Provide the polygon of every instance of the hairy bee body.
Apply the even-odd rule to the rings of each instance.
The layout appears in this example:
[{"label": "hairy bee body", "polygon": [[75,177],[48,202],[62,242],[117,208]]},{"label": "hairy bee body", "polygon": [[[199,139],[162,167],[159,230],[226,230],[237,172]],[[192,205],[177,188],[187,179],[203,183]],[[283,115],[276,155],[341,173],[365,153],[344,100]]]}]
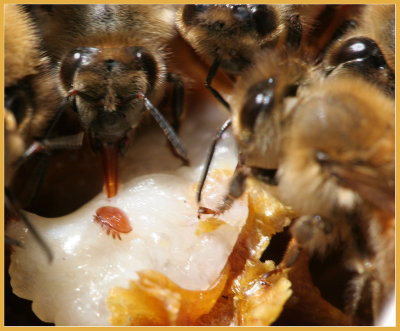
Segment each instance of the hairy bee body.
[{"label": "hairy bee body", "polygon": [[[291,232],[299,247],[307,249],[309,253],[324,256],[333,248],[344,246],[343,264],[354,274],[346,291],[347,295],[345,310],[358,324],[366,321],[360,306],[367,306],[373,320],[377,320],[384,301],[388,299],[394,288],[394,262],[395,162],[395,108],[393,99],[394,83],[394,73],[392,67],[394,44],[393,6],[371,6],[364,6],[356,18],[357,24],[328,45],[319,48],[322,53],[320,58],[307,54],[308,45],[305,39],[296,52],[286,49],[263,50],[254,57],[254,63],[241,73],[232,93],[232,126],[239,148],[241,164],[232,180],[230,190],[217,213],[225,211],[231,204],[232,200],[244,192],[243,177],[254,176],[268,183],[275,182],[281,200],[295,209],[301,216],[292,226]],[[376,26],[371,24],[371,16],[388,17],[390,23]],[[274,182],[266,173],[275,175]],[[304,38],[312,38],[311,33]]]},{"label": "hairy bee body", "polygon": [[40,49],[40,39],[31,19],[19,5],[5,5],[5,73],[4,77],[5,89],[5,155],[6,185],[10,184],[15,169],[12,165],[34,139],[39,138],[43,135],[61,99],[57,89],[56,76],[54,72],[50,70],[49,60]]},{"label": "hairy bee body", "polygon": [[95,47],[100,46],[119,47],[136,45],[138,41],[156,49],[162,49],[164,44],[174,33],[174,8],[160,5],[143,6],[139,5],[71,5],[49,6],[33,6],[30,10],[40,31],[43,47],[55,62],[62,59],[65,54],[76,47],[85,46]]},{"label": "hairy bee body", "polygon": [[[370,203],[394,212],[394,200],[391,205],[385,205],[394,192],[394,102],[377,90],[375,86],[356,78],[342,78],[340,79],[329,79],[324,83],[309,89],[306,97],[299,101],[290,128],[285,134],[285,144],[282,157],[284,161],[279,168],[282,196],[290,200],[293,207],[307,213],[316,213],[327,217],[333,214],[336,206],[353,209],[361,195]],[[351,187],[351,181],[364,180],[355,187]],[[294,192],[302,192],[301,199],[296,199]],[[349,186],[358,193],[352,192],[345,186]],[[383,196],[379,195],[381,187]],[[313,185],[306,185],[312,181]],[[309,163],[313,159],[315,163]]]},{"label": "hairy bee body", "polygon": [[[96,148],[103,149],[107,167],[111,162],[108,150],[112,149],[111,158],[116,159],[129,135],[142,121],[146,110],[154,110],[167,93],[167,84],[171,78],[168,60],[171,51],[166,46],[178,29],[181,35],[211,68],[205,84],[209,89],[218,67],[236,82],[227,106],[231,108],[232,127],[239,148],[241,176],[234,177],[228,197],[217,213],[226,210],[234,198],[243,193],[245,177],[253,176],[275,186],[280,199],[295,210],[299,216],[291,225],[291,234],[298,246],[312,255],[326,256],[331,250],[339,247],[344,251],[342,264],[354,274],[346,290],[345,312],[356,322],[366,322],[359,306],[367,306],[373,321],[377,319],[384,303],[394,290],[395,136],[394,75],[395,57],[395,23],[394,6],[302,5],[186,5],[181,7],[158,5],[25,5],[25,13],[20,6],[7,5],[6,10],[5,49],[6,125],[6,186],[13,173],[11,165],[33,140],[42,137],[62,99],[78,113],[80,121]],[[116,194],[117,174],[106,174],[106,180],[110,179],[109,198]],[[165,122],[161,126],[170,139],[171,134]],[[22,117],[16,114],[22,108]],[[179,95],[180,86],[174,92]]]},{"label": "hairy bee body", "polygon": [[210,65],[218,58],[220,62],[220,68],[229,75],[239,75],[253,63],[256,55],[264,49],[287,50],[294,52],[300,52],[302,56],[310,58],[317,57],[324,47],[332,38],[336,38],[335,33],[346,22],[359,11],[361,6],[321,5],[185,5],[178,11],[177,22],[178,29],[181,34],[201,57]]}]

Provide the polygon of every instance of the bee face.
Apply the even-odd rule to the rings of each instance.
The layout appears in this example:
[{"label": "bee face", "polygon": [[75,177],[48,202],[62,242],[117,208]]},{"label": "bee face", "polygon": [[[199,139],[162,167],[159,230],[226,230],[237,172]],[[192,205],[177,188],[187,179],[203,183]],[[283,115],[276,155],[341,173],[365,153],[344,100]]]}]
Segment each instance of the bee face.
[{"label": "bee face", "polygon": [[137,98],[138,92],[151,97],[159,79],[159,68],[155,58],[146,48],[138,46],[131,47],[110,48],[81,47],[70,52],[64,59],[60,69],[60,77],[65,91],[75,91],[76,96],[75,103],[83,125],[87,128],[98,138],[109,141],[122,138],[127,130],[137,125],[143,111],[143,102]]},{"label": "bee face", "polygon": [[[180,151],[176,153],[186,161],[186,151],[173,129],[154,105],[158,103],[164,95],[167,76],[165,47],[167,42],[174,34],[175,7],[168,7],[160,5],[143,6],[139,5],[79,5],[45,6],[32,6],[30,10],[42,32],[43,44],[53,63],[57,65],[60,90],[66,99],[64,103],[68,106],[70,101],[77,112],[82,126],[88,133],[94,148],[101,150],[103,159],[107,192],[109,198],[117,193],[117,158],[128,137],[129,131],[137,127],[143,116],[144,111],[149,110],[166,134],[173,147]],[[183,101],[175,98],[183,99],[183,92],[176,96],[172,97],[174,104],[181,108]],[[182,109],[174,110],[177,123]],[[179,74],[170,79],[178,85]]]},{"label": "bee face", "polygon": [[[276,51],[264,51],[255,57],[254,65],[242,73],[234,88],[232,106],[232,125],[241,156],[242,168],[232,180],[229,193],[216,213],[227,210],[233,199],[244,192],[242,188],[238,195],[234,188],[241,173],[270,183],[269,170],[278,169],[276,175],[277,189],[280,199],[302,215],[290,229],[299,246],[323,256],[333,247],[344,246],[343,262],[350,271],[357,273],[347,291],[352,294],[346,301],[344,310],[352,317],[361,314],[357,309],[366,303],[362,300],[370,301],[373,319],[378,316],[383,298],[393,290],[394,271],[391,265],[383,267],[380,260],[393,261],[394,251],[391,244],[380,251],[375,239],[388,240],[392,243],[394,207],[395,150],[394,103],[392,99],[394,78],[380,42],[372,33],[364,34],[358,29],[347,34],[332,45],[319,65],[312,67],[319,61],[309,62],[308,57],[295,60]],[[379,289],[374,291],[372,283],[378,284]]]},{"label": "bee face", "polygon": [[273,169],[277,168],[280,150],[281,133],[290,116],[292,106],[299,86],[306,73],[307,67],[304,63],[295,59],[266,50],[260,53],[253,67],[242,74],[235,86],[232,104],[232,119],[233,129],[239,146],[248,166]]},{"label": "bee face", "polygon": [[231,74],[237,74],[247,67],[251,64],[253,55],[261,48],[274,43],[284,28],[283,21],[283,12],[279,11],[280,6],[260,5],[185,5],[178,16],[178,26],[182,34],[197,51],[204,56],[210,64],[217,56],[221,58],[221,68]]}]

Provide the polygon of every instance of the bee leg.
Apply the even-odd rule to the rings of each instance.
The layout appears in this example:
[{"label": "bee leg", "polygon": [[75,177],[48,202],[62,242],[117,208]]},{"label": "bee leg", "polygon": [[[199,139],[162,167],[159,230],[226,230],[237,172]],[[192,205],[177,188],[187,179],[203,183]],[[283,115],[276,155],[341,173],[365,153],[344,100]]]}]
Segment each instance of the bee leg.
[{"label": "bee leg", "polygon": [[[179,74],[172,73],[168,73],[167,81],[173,83],[172,102],[172,127],[178,135],[179,133],[181,121],[181,117],[183,113],[184,107],[183,109],[184,99],[184,86],[181,78]],[[170,141],[168,141],[170,149],[174,155],[178,157],[182,160],[184,165],[188,165],[188,159],[182,159],[181,157],[176,151],[174,147]]]},{"label": "bee leg", "polygon": [[363,291],[366,285],[366,278],[364,274],[359,274],[353,278],[349,287],[346,292],[346,305],[344,311],[345,311],[347,315],[354,317],[356,314],[357,308],[359,307],[360,299],[361,301]]},{"label": "bee leg", "polygon": [[36,196],[38,191],[41,186],[48,168],[50,161],[52,151],[58,149],[76,149],[81,147],[84,133],[80,133],[68,136],[57,137],[40,141],[35,141],[16,162],[15,166],[18,166],[34,156],[35,155],[36,159],[35,164],[32,169],[33,169],[29,177],[27,185],[24,185],[23,190],[17,194],[20,201],[24,201],[24,207],[28,206]]},{"label": "bee leg", "polygon": [[53,151],[53,150],[60,149],[78,149],[82,146],[84,134],[84,132],[82,132],[75,134],[66,136],[56,137],[50,139],[46,139],[42,141],[42,142],[46,149]]},{"label": "bee leg", "polygon": [[287,249],[284,257],[278,268],[282,269],[291,267],[297,260],[301,252],[304,248],[309,247],[314,238],[321,233],[324,235],[329,235],[332,231],[332,223],[318,215],[305,215],[296,219],[292,225],[290,229],[291,235],[292,233],[292,238]]},{"label": "bee leg", "polygon": [[[51,250],[48,245],[31,223],[27,217],[23,214],[17,206],[11,192],[5,187],[5,207],[13,217],[22,221],[26,226],[47,255],[48,261],[50,264],[53,259],[53,254]],[[15,241],[17,246],[21,246],[21,244],[17,241]]]},{"label": "bee leg", "polygon": [[[65,109],[70,105],[70,98],[68,97],[63,100],[63,101],[58,107],[53,118],[42,139],[34,141],[19,158],[15,161],[14,166],[17,167],[24,163],[33,155],[39,152],[46,151],[52,148],[49,144],[51,144],[51,140],[48,139],[53,130]],[[76,147],[81,147],[81,141],[79,144],[79,138],[82,142],[83,137],[82,133],[75,135],[71,136],[67,139],[69,145],[79,145]],[[60,140],[64,138],[60,138],[57,140],[60,145]],[[59,148],[64,148],[66,147],[60,146]],[[71,149],[71,146],[67,147]],[[80,135],[82,135],[81,139]]]},{"label": "bee leg", "polygon": [[232,179],[231,179],[228,193],[226,194],[222,203],[217,209],[216,214],[221,214],[230,209],[234,201],[240,197],[244,192],[246,188],[246,180],[248,176],[247,168],[244,168],[241,161],[239,161]]},{"label": "bee leg", "polygon": [[[223,213],[231,208],[234,201],[240,197],[244,192],[246,188],[246,180],[250,173],[250,169],[243,166],[243,157],[239,154],[239,161],[237,165],[233,176],[230,182],[229,187],[229,191],[225,196],[222,202],[215,211],[205,207],[199,206],[198,213],[198,217],[199,219],[201,214],[209,214],[218,215]],[[228,121],[223,124],[229,124]]]},{"label": "bee leg", "polygon": [[172,114],[173,118],[172,127],[174,128],[175,132],[179,133],[180,125],[180,120],[183,113],[184,95],[185,91],[183,82],[179,74],[172,73],[168,73],[167,81],[173,83],[172,102]]},{"label": "bee leg", "polygon": [[225,196],[222,202],[215,211],[206,207],[199,206],[198,211],[198,219],[203,214],[219,215],[223,213],[231,208],[234,201],[240,197],[244,193],[246,186],[246,179],[248,175],[245,171],[243,171],[242,167],[239,163],[231,180],[228,193]]},{"label": "bee leg", "polygon": [[71,101],[73,97],[72,93],[65,98],[64,99],[57,108],[50,124],[47,129],[45,134],[42,139],[46,139],[49,138],[51,134],[58,122],[65,109],[71,106]]},{"label": "bee leg", "polygon": [[219,130],[214,138],[210,148],[208,152],[205,164],[200,181],[199,180],[199,185],[197,193],[197,203],[200,203],[202,191],[205,183],[212,160],[212,159],[214,155],[217,142],[220,140],[224,132],[230,127],[231,123],[231,119],[227,119],[223,124]]},{"label": "bee leg", "polygon": [[215,76],[218,69],[220,65],[221,61],[220,57],[217,56],[211,66],[206,79],[205,86],[214,96],[230,113],[230,106],[221,95],[220,93],[211,86],[212,81]]},{"label": "bee leg", "polygon": [[14,193],[18,200],[19,201],[23,202],[22,208],[28,207],[34,200],[37,195],[37,193],[42,185],[44,179],[46,175],[47,170],[49,166],[51,157],[50,153],[46,152],[45,153],[35,154],[32,160],[33,164],[32,165],[30,174],[28,179],[24,185],[16,191]]},{"label": "bee leg", "polygon": [[384,303],[383,296],[381,295],[383,291],[381,284],[377,281],[373,279],[372,279],[370,284],[370,288],[372,299],[372,316],[375,323],[378,319]]},{"label": "bee leg", "polygon": [[373,324],[377,319],[381,310],[383,302],[382,293],[383,291],[381,283],[375,279],[373,264],[369,259],[357,257],[352,260],[348,261],[349,267],[351,269],[357,273],[352,279],[346,291],[346,304],[344,310],[346,314],[347,314],[357,321],[358,319],[365,322],[365,319],[370,317],[373,319],[369,322]]},{"label": "bee leg", "polygon": [[274,269],[270,271],[265,274],[265,278],[267,278],[273,275],[281,272],[285,269],[292,267],[299,257],[301,252],[302,252],[303,248],[294,238],[292,238],[289,243],[284,256],[281,262]]}]

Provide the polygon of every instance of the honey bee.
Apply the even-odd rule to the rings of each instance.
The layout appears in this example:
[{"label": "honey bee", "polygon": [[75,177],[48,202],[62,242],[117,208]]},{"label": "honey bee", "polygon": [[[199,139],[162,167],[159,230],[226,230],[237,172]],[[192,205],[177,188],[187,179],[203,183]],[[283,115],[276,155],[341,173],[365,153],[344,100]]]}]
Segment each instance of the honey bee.
[{"label": "honey bee", "polygon": [[[301,92],[308,83],[309,77],[317,75],[312,73],[312,68],[305,62],[287,54],[279,54],[271,50],[265,50],[259,54],[252,68],[243,73],[235,85],[232,100],[232,117],[231,121],[239,152],[239,163],[231,182],[229,191],[216,212],[221,213],[229,209],[233,201],[245,192],[245,177],[253,176],[274,186],[276,173],[280,160],[282,133],[289,122],[293,106]],[[198,193],[198,201],[201,201],[201,192],[208,170],[209,162],[207,162]],[[227,127],[226,122],[219,133],[219,139],[223,131]],[[205,211],[204,207],[199,207],[200,214]],[[212,158],[211,152],[208,159]]]},{"label": "honey bee", "polygon": [[280,44],[285,43],[286,47],[298,47],[302,34],[302,25],[298,15],[292,12],[290,6],[280,5],[186,5],[178,12],[177,25],[180,33],[188,42],[205,60],[210,66],[205,85],[216,98],[229,110],[231,108],[218,91],[211,86],[213,78],[219,68],[232,77],[238,75],[251,65],[254,57],[261,49],[271,47],[279,47]]},{"label": "honey bee", "polygon": [[144,110],[148,110],[164,132],[178,156],[187,163],[187,153],[174,129],[153,104],[159,104],[164,95],[167,81],[174,83],[175,107],[172,114],[177,121],[182,112],[183,96],[182,81],[178,75],[167,72],[165,43],[174,34],[174,7],[161,6],[121,5],[73,5],[47,6],[31,6],[30,10],[40,29],[43,40],[43,46],[51,58],[53,63],[58,63],[59,87],[65,99],[72,105],[79,115],[81,123],[92,140],[94,148],[101,150],[105,175],[105,184],[108,197],[116,196],[118,187],[118,154],[122,152],[129,135],[140,123],[144,115]]},{"label": "honey bee", "polygon": [[[266,174],[265,169],[272,170],[279,167],[282,146],[281,141],[282,135],[291,119],[291,114],[296,107],[291,106],[297,103],[303,94],[307,93],[307,86],[323,80],[327,77],[334,77],[353,74],[352,65],[360,62],[372,67],[372,59],[366,60],[360,58],[359,52],[349,56],[346,48],[336,47],[342,44],[342,39],[339,39],[328,52],[321,64],[311,59],[298,57],[299,54],[294,54],[284,51],[268,50],[261,52],[256,56],[253,66],[242,74],[235,86],[232,99],[233,109],[232,117],[233,129],[240,149],[241,157],[245,164],[253,169],[259,168],[264,170],[257,173],[262,177]],[[366,24],[368,17],[372,16],[373,11],[384,13],[394,8],[390,6],[366,6],[363,11],[360,28],[352,31],[350,35],[358,35]],[[363,56],[373,58],[376,53],[376,48],[364,52]],[[333,68],[327,64],[333,58],[342,61]],[[393,49],[393,40],[389,39],[384,42],[386,49]],[[383,85],[385,91],[392,88],[392,80]],[[376,67],[370,69],[377,71],[382,68],[380,62],[375,61]],[[221,205],[221,211],[229,207],[229,203]],[[389,60],[393,58],[394,54],[387,51]],[[242,172],[250,171],[246,167],[240,166]],[[274,170],[270,172],[271,176],[275,174]],[[241,194],[244,190],[240,190],[236,194]],[[385,32],[390,28],[386,25]],[[270,175],[266,181],[271,181]],[[238,185],[233,184],[237,189]]]},{"label": "honey bee", "polygon": [[[185,5],[178,13],[177,25],[181,34],[204,59],[211,65],[205,85],[220,102],[230,111],[231,107],[216,89],[211,86],[211,82],[219,67],[231,77],[238,77],[248,71],[247,78],[254,82],[253,73],[258,77],[257,70],[248,69],[254,66],[260,67],[257,62],[263,62],[259,58],[266,58],[270,55],[266,50],[287,54],[290,59],[302,58],[305,63],[316,64],[331,41],[347,31],[355,24],[351,17],[357,14],[362,8],[358,5],[281,5]],[[215,141],[210,149],[199,187],[197,198],[200,203],[202,190],[216,144],[222,134],[230,125],[229,119],[216,135]],[[235,88],[233,95],[240,93],[240,88]]]},{"label": "honey bee", "polygon": [[[380,61],[375,61],[376,48],[367,48],[362,57],[358,54],[349,56],[345,49],[338,47],[349,36],[358,36],[366,23],[332,44],[320,63],[276,51],[263,51],[256,57],[255,64],[241,75],[235,85],[232,100],[232,126],[239,149],[239,165],[232,180],[228,193],[216,212],[200,206],[200,213],[219,214],[230,208],[232,201],[245,192],[246,177],[251,176],[276,186],[280,199],[296,210],[302,216],[290,227],[298,250],[304,248],[311,253],[323,256],[333,247],[343,245],[345,252],[343,264],[355,274],[348,287],[345,311],[358,322],[363,323],[365,317],[362,311],[368,310],[375,321],[378,317],[383,304],[390,296],[394,287],[394,134],[394,102],[387,91],[392,88],[392,81],[379,79],[386,76],[389,65],[382,67],[382,55],[377,55]],[[361,75],[353,70],[352,65],[363,65],[368,72]],[[373,10],[366,6],[362,22],[366,21]],[[333,58],[337,60],[335,68],[328,67]],[[390,45],[394,41],[389,38],[382,45]],[[387,51],[388,62],[393,54]],[[376,76],[376,82],[369,81]],[[294,257],[290,263],[296,263]]]},{"label": "honey bee", "polygon": [[364,295],[371,296],[370,310],[375,321],[378,317],[383,304],[390,296],[394,287],[394,256],[395,168],[394,153],[395,149],[394,102],[373,85],[357,77],[342,77],[330,79],[319,86],[308,89],[308,94],[296,107],[290,127],[285,134],[280,165],[277,173],[279,195],[283,201],[304,215],[317,215],[323,219],[316,222],[309,218],[302,218],[292,226],[292,233],[297,242],[312,253],[318,253],[323,257],[328,249],[344,244],[344,262],[349,270],[355,273],[348,290],[348,297],[345,310],[350,316],[356,316]]},{"label": "honey bee", "polygon": [[[250,120],[246,118],[243,124],[238,116],[233,117],[241,124],[232,123],[239,145],[241,164],[232,180],[229,191],[217,213],[223,212],[230,207],[232,201],[244,192],[246,176],[252,176],[270,184],[272,174],[279,198],[302,216],[291,225],[291,233],[297,244],[296,249],[306,249],[309,253],[324,256],[332,249],[342,245],[345,252],[343,263],[354,275],[347,290],[345,311],[357,321],[367,318],[360,311],[360,306],[370,312],[373,320],[377,319],[384,303],[390,296],[394,287],[394,217],[395,193],[394,176],[395,172],[394,151],[394,102],[374,85],[358,77],[334,77],[300,88],[298,100],[284,100],[279,111],[268,109],[268,99],[273,99],[274,95],[272,81],[265,79],[256,87],[252,101],[263,98],[265,103],[253,104],[256,114],[251,131],[243,131]],[[256,144],[264,148],[257,154]],[[280,86],[278,82],[275,86],[279,95]],[[271,171],[270,166],[276,166],[277,172]],[[365,296],[370,297],[370,302],[366,301]],[[292,257],[292,264],[297,258]]]},{"label": "honey bee", "polygon": [[47,71],[47,60],[39,49],[39,39],[33,28],[33,24],[27,15],[20,6],[8,5],[5,8],[5,126],[5,185],[9,185],[15,169],[12,165],[23,153],[29,144],[33,142],[34,137],[41,137],[51,119],[58,102],[57,93],[53,84],[51,73]]},{"label": "honey bee", "polygon": [[[334,33],[340,28],[343,33],[349,16],[359,10],[359,6],[321,5],[271,5],[262,4],[258,5],[185,5],[179,11],[177,17],[177,26],[182,36],[207,63],[210,67],[206,80],[205,85],[216,98],[228,111],[231,107],[218,91],[211,86],[213,80],[219,68],[233,79],[251,66],[257,54],[263,49],[284,49],[293,53],[300,52],[310,57],[321,52],[321,48],[316,41],[328,40],[334,37]],[[328,30],[326,22],[330,22]]]},{"label": "honey bee", "polygon": [[[33,150],[29,151],[28,145],[36,143],[39,147],[38,139],[46,135],[47,129],[60,100],[55,83],[54,75],[49,71],[48,60],[39,49],[40,40],[27,13],[18,5],[5,5],[5,74],[4,78],[5,88],[5,107],[4,111],[5,137],[5,205],[7,217],[22,220],[42,247],[51,261],[52,253],[44,240],[31,224],[25,214],[21,212],[20,208],[25,202],[14,196],[10,188],[17,167],[16,163],[23,155],[33,154]],[[40,178],[32,178],[25,187],[25,196],[30,200],[39,185]],[[15,244],[20,244],[11,239],[5,241]]]}]

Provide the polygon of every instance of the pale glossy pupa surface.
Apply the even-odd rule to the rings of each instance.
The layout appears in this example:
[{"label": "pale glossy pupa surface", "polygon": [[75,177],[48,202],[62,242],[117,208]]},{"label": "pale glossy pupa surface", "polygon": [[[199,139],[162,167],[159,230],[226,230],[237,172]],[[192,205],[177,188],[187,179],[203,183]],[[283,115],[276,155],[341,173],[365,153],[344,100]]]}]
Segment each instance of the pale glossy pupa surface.
[{"label": "pale glossy pupa surface", "polygon": [[[13,290],[19,296],[33,301],[33,310],[42,320],[61,325],[109,325],[109,313],[106,302],[109,290],[115,286],[128,287],[129,281],[136,278],[136,270],[155,270],[163,273],[182,287],[193,290],[206,289],[218,276],[225,264],[248,213],[246,197],[236,201],[232,209],[220,217],[226,223],[213,232],[195,235],[199,220],[197,216],[196,189],[206,152],[212,138],[224,118],[223,112],[213,109],[200,113],[191,113],[183,125],[181,133],[182,139],[187,146],[192,164],[189,168],[181,166],[179,161],[171,155],[161,130],[156,127],[149,132],[136,138],[134,145],[121,160],[121,184],[119,194],[110,200],[102,193],[72,214],[60,218],[48,219],[29,214],[31,221],[50,244],[55,257],[53,263],[49,265],[41,249],[21,222],[14,222],[7,230],[7,235],[21,241],[26,249],[15,248],[10,269]],[[217,169],[207,182],[203,197],[203,203],[212,209],[221,200],[237,161],[236,150],[233,138],[228,131],[218,146],[212,168]],[[120,208],[128,217],[133,231],[121,235],[121,240],[113,239],[93,218],[98,208],[110,205]]]}]

